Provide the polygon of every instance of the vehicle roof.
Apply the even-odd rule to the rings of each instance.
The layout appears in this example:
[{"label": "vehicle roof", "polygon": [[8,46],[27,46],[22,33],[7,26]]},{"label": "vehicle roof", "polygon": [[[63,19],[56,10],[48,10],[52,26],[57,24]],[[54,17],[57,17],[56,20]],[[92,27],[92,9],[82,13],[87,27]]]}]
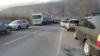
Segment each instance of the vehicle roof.
[{"label": "vehicle roof", "polygon": [[90,19],[94,16],[86,16],[88,17],[83,17],[89,19]]},{"label": "vehicle roof", "polygon": [[60,20],[63,21],[68,21],[66,20]]},{"label": "vehicle roof", "polygon": [[42,15],[44,13],[37,13],[35,14],[31,14],[34,15]]},{"label": "vehicle roof", "polygon": [[100,15],[92,15],[94,16],[91,16],[83,17],[87,19],[92,19],[94,17],[100,16]]},{"label": "vehicle roof", "polygon": [[19,19],[17,20],[13,20],[16,21],[28,21],[25,19]]},{"label": "vehicle roof", "polygon": [[75,20],[76,21],[77,20],[78,22],[78,19],[70,19],[69,21]]}]

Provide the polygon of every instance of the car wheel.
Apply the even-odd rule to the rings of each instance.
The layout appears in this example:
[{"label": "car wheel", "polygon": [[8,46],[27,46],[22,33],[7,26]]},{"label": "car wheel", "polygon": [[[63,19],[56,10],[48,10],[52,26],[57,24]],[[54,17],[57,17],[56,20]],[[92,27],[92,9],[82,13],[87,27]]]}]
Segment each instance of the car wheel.
[{"label": "car wheel", "polygon": [[19,25],[17,29],[20,30],[21,28]]},{"label": "car wheel", "polygon": [[86,56],[90,56],[90,47],[87,41],[85,41],[84,46],[84,52]]},{"label": "car wheel", "polygon": [[78,39],[77,36],[76,30],[74,33],[74,39]]},{"label": "car wheel", "polygon": [[27,29],[30,27],[27,25],[26,28]]},{"label": "car wheel", "polygon": [[11,33],[11,28],[7,28],[5,32],[7,34]]},{"label": "car wheel", "polygon": [[69,29],[66,30],[69,31]]}]

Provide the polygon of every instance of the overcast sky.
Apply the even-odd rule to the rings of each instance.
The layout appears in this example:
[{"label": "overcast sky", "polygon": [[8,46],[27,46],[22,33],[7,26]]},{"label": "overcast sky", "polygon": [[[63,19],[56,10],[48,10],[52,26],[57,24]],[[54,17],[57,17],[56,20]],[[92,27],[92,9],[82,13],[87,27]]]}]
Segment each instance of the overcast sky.
[{"label": "overcast sky", "polygon": [[3,9],[14,6],[26,5],[31,4],[44,3],[55,1],[62,1],[60,0],[0,0],[0,11]]},{"label": "overcast sky", "polygon": [[23,3],[23,4],[26,3],[30,2],[37,3],[44,3],[52,1],[56,1],[54,0],[0,0],[0,6],[6,6],[14,4]]}]

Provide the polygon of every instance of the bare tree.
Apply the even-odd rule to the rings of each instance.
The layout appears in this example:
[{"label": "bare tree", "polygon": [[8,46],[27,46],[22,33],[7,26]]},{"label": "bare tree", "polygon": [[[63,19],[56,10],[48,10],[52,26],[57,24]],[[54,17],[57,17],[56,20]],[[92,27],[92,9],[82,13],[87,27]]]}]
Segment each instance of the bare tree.
[{"label": "bare tree", "polygon": [[70,12],[66,12],[65,17],[72,18],[73,16],[72,12],[68,11]]},{"label": "bare tree", "polygon": [[32,14],[33,14],[33,10],[31,8],[28,13],[28,18],[27,18],[29,21],[31,25],[33,25]]},{"label": "bare tree", "polygon": [[87,15],[92,13],[93,11],[93,9],[92,0],[77,0],[76,5],[76,10],[79,16],[79,17],[83,17]]}]

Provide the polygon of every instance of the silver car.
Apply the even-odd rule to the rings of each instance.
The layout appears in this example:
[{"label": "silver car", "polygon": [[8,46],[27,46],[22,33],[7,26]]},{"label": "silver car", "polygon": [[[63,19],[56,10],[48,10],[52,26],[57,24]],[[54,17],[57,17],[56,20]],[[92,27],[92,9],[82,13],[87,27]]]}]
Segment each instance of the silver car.
[{"label": "silver car", "polygon": [[0,33],[3,32],[8,34],[11,33],[11,27],[6,24],[5,23],[0,21]]},{"label": "silver car", "polygon": [[65,24],[65,27],[67,30],[68,31],[72,29],[73,30],[75,30],[75,28],[77,25],[79,21],[78,19],[71,19],[68,21],[69,22]]},{"label": "silver car", "polygon": [[12,29],[19,30],[23,28],[29,29],[27,28],[29,28],[29,24],[28,20],[14,20],[14,21],[9,24],[9,25]]},{"label": "silver car", "polygon": [[65,27],[65,24],[68,22],[66,21],[61,21],[60,24],[62,27]]}]

